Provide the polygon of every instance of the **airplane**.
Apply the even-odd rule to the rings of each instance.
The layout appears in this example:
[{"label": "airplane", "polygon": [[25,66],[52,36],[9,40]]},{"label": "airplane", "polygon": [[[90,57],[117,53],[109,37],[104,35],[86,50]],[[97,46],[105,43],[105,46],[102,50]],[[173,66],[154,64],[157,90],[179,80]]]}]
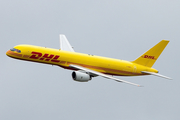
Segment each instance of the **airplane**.
[{"label": "airplane", "polygon": [[7,51],[6,54],[8,56],[16,59],[35,62],[53,65],[56,65],[65,69],[73,70],[72,75],[73,80],[80,82],[86,82],[90,81],[93,77],[100,76],[117,81],[117,82],[121,82],[141,87],[141,85],[127,81],[114,77],[115,76],[131,76],[152,75],[162,77],[168,79],[172,79],[169,77],[165,76],[158,73],[159,71],[153,68],[152,67],[166,46],[169,42],[168,40],[163,40],[150,49],[139,57],[133,61],[128,61],[97,56],[95,55],[85,54],[79,53],[74,51],[73,47],[70,44],[65,35],[61,34],[60,35],[60,49],[55,49],[37,46],[24,44],[18,45]]}]

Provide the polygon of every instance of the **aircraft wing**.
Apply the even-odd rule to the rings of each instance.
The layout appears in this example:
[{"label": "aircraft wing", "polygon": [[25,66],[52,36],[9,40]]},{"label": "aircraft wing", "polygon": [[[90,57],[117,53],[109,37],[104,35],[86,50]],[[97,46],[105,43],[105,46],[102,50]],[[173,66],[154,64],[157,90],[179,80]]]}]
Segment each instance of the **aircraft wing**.
[{"label": "aircraft wing", "polygon": [[78,70],[81,70],[86,72],[92,74],[99,76],[106,77],[104,78],[112,79],[118,82],[121,82],[133,85],[140,87],[142,87],[140,85],[133,83],[127,81],[112,77],[112,76],[101,73],[93,70],[91,70],[87,68],[81,67],[83,66],[74,65],[70,64],[72,65],[69,65],[69,67],[74,68]]},{"label": "aircraft wing", "polygon": [[66,51],[75,52],[73,48],[70,44],[65,35],[61,34],[60,35],[60,49]]},{"label": "aircraft wing", "polygon": [[142,73],[146,73],[152,75],[153,75],[164,78],[169,79],[173,79],[171,78],[157,73],[145,71],[141,71]]}]

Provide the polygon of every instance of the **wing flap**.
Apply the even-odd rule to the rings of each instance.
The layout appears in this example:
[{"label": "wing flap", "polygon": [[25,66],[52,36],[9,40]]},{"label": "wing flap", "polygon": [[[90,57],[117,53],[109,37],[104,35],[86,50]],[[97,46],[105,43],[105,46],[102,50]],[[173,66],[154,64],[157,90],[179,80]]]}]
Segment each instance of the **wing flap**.
[{"label": "wing flap", "polygon": [[82,70],[91,74],[96,74],[94,75],[105,77],[105,78],[112,79],[118,82],[121,82],[133,85],[140,87],[143,87],[137,84],[133,83],[123,80],[116,78],[113,77],[99,72],[88,69],[81,66],[75,65],[71,65],[73,64],[69,65],[69,67],[74,68],[78,70]]}]

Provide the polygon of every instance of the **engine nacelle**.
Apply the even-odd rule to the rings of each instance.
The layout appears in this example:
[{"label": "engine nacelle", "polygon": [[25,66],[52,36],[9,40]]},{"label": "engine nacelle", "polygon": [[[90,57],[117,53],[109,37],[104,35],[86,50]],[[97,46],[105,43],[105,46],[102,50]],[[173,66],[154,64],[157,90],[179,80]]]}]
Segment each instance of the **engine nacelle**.
[{"label": "engine nacelle", "polygon": [[80,82],[89,82],[87,81],[91,80],[92,77],[88,74],[78,71],[74,71],[72,74],[73,81],[74,80]]}]

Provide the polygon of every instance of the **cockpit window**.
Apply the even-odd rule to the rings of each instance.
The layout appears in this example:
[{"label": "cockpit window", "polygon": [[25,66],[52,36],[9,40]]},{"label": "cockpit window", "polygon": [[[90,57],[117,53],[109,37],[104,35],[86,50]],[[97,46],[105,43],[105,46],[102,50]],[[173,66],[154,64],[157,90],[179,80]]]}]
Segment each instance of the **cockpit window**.
[{"label": "cockpit window", "polygon": [[17,51],[16,50],[15,48],[13,48],[9,50],[13,51]]},{"label": "cockpit window", "polygon": [[15,51],[19,53],[21,53],[21,51],[17,49],[13,48],[9,50],[14,51]]}]

